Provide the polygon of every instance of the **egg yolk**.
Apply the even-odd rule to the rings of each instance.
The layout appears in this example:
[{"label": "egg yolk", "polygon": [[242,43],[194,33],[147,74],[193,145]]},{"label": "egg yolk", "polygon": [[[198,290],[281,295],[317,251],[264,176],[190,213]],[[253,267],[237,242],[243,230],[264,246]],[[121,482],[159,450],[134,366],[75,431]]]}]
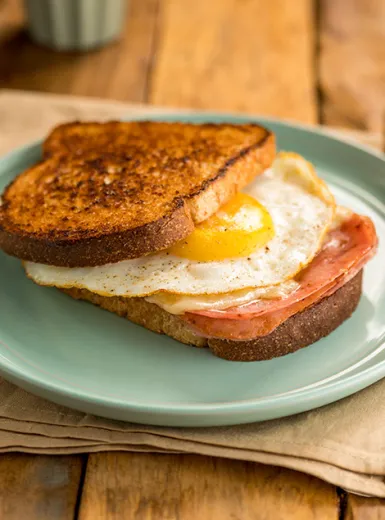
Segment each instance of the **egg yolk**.
[{"label": "egg yolk", "polygon": [[270,213],[256,200],[247,194],[239,193],[226,204],[214,215],[201,224],[185,239],[179,242],[168,250],[171,254],[192,260],[207,262],[239,257],[246,257],[258,248],[263,247],[274,235],[274,228]]}]

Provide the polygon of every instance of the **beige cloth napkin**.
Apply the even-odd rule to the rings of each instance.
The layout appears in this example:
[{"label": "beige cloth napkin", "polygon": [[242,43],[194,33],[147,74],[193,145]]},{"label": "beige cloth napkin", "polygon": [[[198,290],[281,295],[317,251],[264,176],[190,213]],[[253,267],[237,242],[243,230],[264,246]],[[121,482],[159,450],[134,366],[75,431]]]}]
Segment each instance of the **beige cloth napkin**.
[{"label": "beige cloth napkin", "polygon": [[[309,473],[353,492],[385,498],[385,381],[377,383],[355,395],[328,406],[292,417],[247,425],[204,429],[151,427],[125,423],[92,416],[51,403],[30,394],[5,381],[0,379],[0,452],[19,451],[34,453],[64,454],[113,450],[167,452],[187,452],[247,460],[286,467]],[[84,118],[109,119],[144,111],[153,112],[160,109],[87,99],[0,91],[0,153],[45,134],[51,126],[63,120]],[[381,136],[364,134],[366,142],[376,146],[380,146]],[[352,137],[364,137],[358,133]]]}]

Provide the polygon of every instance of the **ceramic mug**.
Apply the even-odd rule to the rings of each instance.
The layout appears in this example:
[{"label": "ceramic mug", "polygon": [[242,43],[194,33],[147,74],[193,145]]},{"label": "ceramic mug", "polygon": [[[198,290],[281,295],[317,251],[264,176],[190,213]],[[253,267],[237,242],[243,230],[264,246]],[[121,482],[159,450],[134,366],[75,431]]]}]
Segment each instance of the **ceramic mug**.
[{"label": "ceramic mug", "polygon": [[125,12],[127,5],[127,0],[25,0],[28,28],[33,41],[57,50],[87,50],[102,46],[115,39],[120,35],[125,17]]}]

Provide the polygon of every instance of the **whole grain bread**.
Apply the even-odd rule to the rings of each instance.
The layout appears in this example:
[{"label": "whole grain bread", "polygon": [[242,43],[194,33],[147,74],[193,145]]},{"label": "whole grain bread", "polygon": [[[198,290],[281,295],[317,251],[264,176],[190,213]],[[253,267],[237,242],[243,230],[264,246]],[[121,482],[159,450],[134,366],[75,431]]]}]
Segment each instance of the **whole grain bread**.
[{"label": "whole grain bread", "polygon": [[189,235],[196,225],[213,214],[236,193],[270,165],[275,155],[274,136],[267,130],[257,125],[203,124],[148,122],[111,122],[107,123],[73,123],[59,126],[49,136],[43,146],[43,160],[17,177],[5,190],[0,208],[0,247],[7,253],[25,260],[53,265],[70,267],[93,266],[134,258],[166,248]]},{"label": "whole grain bread", "polygon": [[118,315],[126,318],[155,332],[167,335],[181,342],[198,347],[209,347],[216,356],[233,361],[259,361],[285,355],[307,346],[328,335],[348,318],[349,318],[358,305],[362,289],[362,269],[355,277],[340,288],[333,294],[289,318],[268,335],[247,341],[239,341],[219,339],[207,339],[196,334],[179,316],[171,314],[154,304],[148,302],[143,298],[105,297],[96,294],[84,289],[61,289],[67,294],[74,298],[88,301]]}]

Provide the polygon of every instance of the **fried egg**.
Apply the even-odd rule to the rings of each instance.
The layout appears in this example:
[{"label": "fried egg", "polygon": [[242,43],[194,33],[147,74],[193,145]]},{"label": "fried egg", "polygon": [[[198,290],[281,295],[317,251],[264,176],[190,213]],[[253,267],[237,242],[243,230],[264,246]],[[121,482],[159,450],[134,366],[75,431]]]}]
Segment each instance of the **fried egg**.
[{"label": "fried egg", "polygon": [[168,252],[173,255],[195,261],[209,262],[239,257],[245,257],[251,254],[257,249],[265,245],[274,235],[274,228],[271,216],[266,209],[252,196],[243,193],[239,193],[225,205],[214,215],[200,225],[185,239],[171,247]]},{"label": "fried egg", "polygon": [[83,288],[105,296],[147,296],[162,292],[191,295],[206,295],[227,293],[253,288],[263,288],[280,284],[291,279],[311,261],[317,253],[332,222],[335,210],[335,199],[324,182],[318,178],[311,164],[295,153],[279,153],[271,168],[255,179],[243,193],[239,194],[227,204],[215,215],[197,227],[189,237],[167,250],[139,258],[97,267],[68,268],[51,266],[29,262],[24,263],[27,275],[39,284],[67,288],[72,287]]},{"label": "fried egg", "polygon": [[[157,305],[172,314],[183,314],[187,312],[210,310],[224,310],[234,307],[238,307],[262,300],[277,299],[285,298],[295,291],[300,287],[300,283],[294,279],[290,279],[281,283],[270,286],[243,289],[221,294],[200,294],[190,295],[165,292],[160,292],[147,296],[146,300]],[[331,231],[341,227],[342,224],[350,219],[353,213],[350,209],[340,206],[336,206],[333,222],[328,230]],[[323,245],[329,240],[327,235],[324,239]]]}]

